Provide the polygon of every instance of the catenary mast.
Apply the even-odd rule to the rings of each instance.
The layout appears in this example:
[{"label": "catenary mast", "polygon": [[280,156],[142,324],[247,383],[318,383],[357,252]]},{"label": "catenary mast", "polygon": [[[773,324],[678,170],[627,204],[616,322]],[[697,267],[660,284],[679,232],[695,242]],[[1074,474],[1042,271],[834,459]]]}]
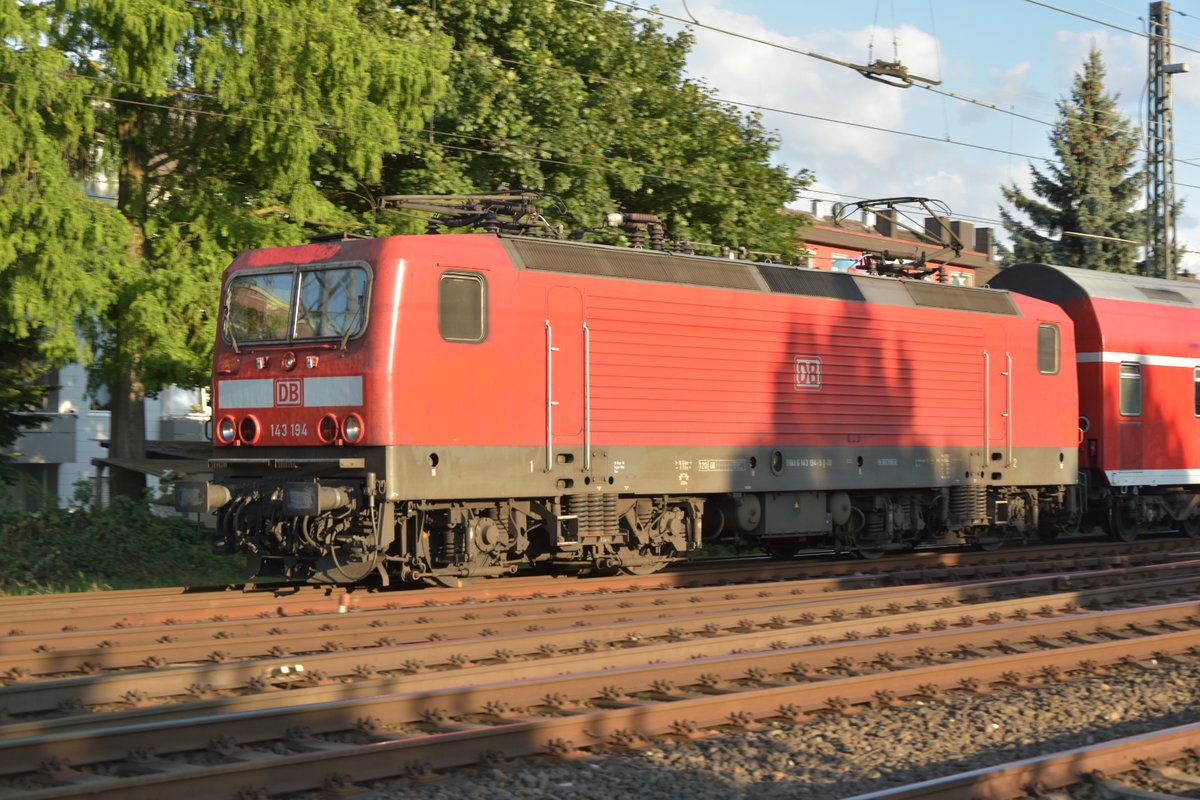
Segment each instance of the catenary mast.
[{"label": "catenary mast", "polygon": [[1173,109],[1171,91],[1171,75],[1188,71],[1187,64],[1169,63],[1171,54],[1170,5],[1166,2],[1152,2],[1150,6],[1149,27],[1149,93],[1147,129],[1147,228],[1146,275],[1175,279],[1177,254],[1175,229]]}]

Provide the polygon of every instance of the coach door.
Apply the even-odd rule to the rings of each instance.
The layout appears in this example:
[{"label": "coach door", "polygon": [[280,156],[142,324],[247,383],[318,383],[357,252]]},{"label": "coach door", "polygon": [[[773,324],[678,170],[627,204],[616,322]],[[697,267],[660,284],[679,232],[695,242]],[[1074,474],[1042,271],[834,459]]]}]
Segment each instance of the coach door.
[{"label": "coach door", "polygon": [[549,293],[546,319],[547,375],[547,420],[548,466],[551,458],[550,450],[556,446],[581,444],[584,432],[587,399],[585,331],[582,299],[578,290],[567,287],[552,287]]},{"label": "coach door", "polygon": [[1145,470],[1143,419],[1143,385],[1144,375],[1147,365],[1137,361],[1123,361],[1118,364],[1118,415],[1117,421],[1119,453],[1116,468],[1120,470]]},{"label": "coach door", "polygon": [[987,471],[992,471],[1012,465],[1012,427],[1013,369],[1012,358],[1007,346],[1005,332],[1000,326],[990,326],[985,334],[984,365],[986,377],[985,396],[985,435],[987,446]]}]

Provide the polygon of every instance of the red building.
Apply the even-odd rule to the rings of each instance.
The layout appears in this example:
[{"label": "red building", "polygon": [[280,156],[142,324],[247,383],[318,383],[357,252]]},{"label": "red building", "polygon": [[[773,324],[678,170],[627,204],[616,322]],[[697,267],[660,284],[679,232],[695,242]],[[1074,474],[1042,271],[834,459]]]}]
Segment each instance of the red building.
[{"label": "red building", "polygon": [[[834,216],[821,216],[820,203],[815,203],[811,216],[815,223],[802,230],[803,244],[807,251],[806,266],[829,271],[869,271],[868,258],[885,256],[892,261],[904,261],[944,267],[946,281],[957,285],[982,286],[1000,269],[994,257],[994,231],[990,228],[976,228],[968,222],[930,217],[924,218],[924,229],[913,232],[882,215],[865,212],[851,219],[836,221]],[[952,233],[964,247],[958,254],[943,245],[949,240],[948,233]]]}]

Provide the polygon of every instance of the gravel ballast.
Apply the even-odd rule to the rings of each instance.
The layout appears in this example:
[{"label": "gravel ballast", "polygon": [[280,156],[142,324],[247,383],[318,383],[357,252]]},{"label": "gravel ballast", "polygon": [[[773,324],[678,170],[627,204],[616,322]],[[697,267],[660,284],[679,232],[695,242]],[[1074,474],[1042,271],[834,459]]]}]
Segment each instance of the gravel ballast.
[{"label": "gravel ballast", "polygon": [[746,732],[727,732],[691,741],[660,740],[636,750],[562,762],[536,759],[520,760],[504,769],[463,769],[432,783],[414,785],[407,781],[373,785],[374,797],[422,800],[532,800],[621,800],[625,798],[686,798],[690,800],[754,800],[842,798],[1120,738],[1200,720],[1200,665],[1163,665],[1149,671],[1130,666],[1109,675],[978,695],[964,695],[841,716],[820,717],[793,724],[772,725]]}]

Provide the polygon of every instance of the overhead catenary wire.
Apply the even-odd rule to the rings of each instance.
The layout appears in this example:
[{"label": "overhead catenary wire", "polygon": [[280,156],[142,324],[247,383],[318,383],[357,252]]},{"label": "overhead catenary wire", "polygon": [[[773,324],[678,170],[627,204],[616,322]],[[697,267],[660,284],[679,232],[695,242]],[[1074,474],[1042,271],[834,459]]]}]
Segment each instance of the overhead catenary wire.
[{"label": "overhead catenary wire", "polygon": [[[317,131],[331,133],[337,133],[386,141],[398,141],[420,145],[430,145],[450,150],[490,155],[495,155],[494,151],[436,142],[431,143],[418,138],[408,138],[400,137],[393,139],[357,131],[320,126]],[[279,125],[287,127],[313,127],[309,123],[263,118],[192,108],[189,113],[210,117]],[[637,174],[644,178],[692,183],[730,189],[741,192],[753,191],[749,188],[729,185],[713,181],[710,175],[693,177],[665,176],[642,172]],[[77,96],[120,104],[174,111],[179,111],[178,106],[84,92],[77,92]],[[599,165],[583,164],[544,157],[528,156],[529,160],[541,163],[552,164],[602,172],[614,172],[616,168]],[[0,80],[0,86],[16,87],[14,83]]]},{"label": "overhead catenary wire", "polygon": [[[875,126],[824,116],[799,112],[757,104],[731,100],[710,94],[710,98],[715,102],[766,112],[789,115],[833,124],[846,125],[859,128],[999,153],[1052,164],[1054,159],[966,142],[956,141],[947,137],[935,137],[879,126]],[[471,53],[453,48],[446,48],[421,42],[406,41],[393,36],[376,35],[397,44],[431,48],[450,52],[467,57],[475,57],[516,66],[538,69],[545,69],[595,80],[651,88],[657,91],[679,91],[671,87],[653,86],[623,79],[579,72],[568,69],[498,57],[490,53]],[[421,132],[446,137],[453,137],[485,144],[501,144],[514,147],[545,148],[545,144],[527,144],[514,140],[490,139],[457,132],[435,131],[421,128]],[[187,0],[195,4],[224,9],[241,14],[253,14],[267,19],[300,24],[316,24],[309,21],[292,19],[285,17],[194,0]],[[531,160],[604,171],[605,167],[531,156]],[[488,154],[492,151],[437,142],[435,146],[466,152]],[[624,159],[626,164],[674,172],[678,168]],[[686,177],[640,174],[663,180],[679,179],[688,182],[695,182]],[[949,93],[961,99],[987,106],[987,102]],[[589,155],[559,151],[562,156],[590,157]],[[1015,115],[1042,124],[1052,124],[1026,115]],[[342,118],[325,114],[325,118],[347,122]],[[362,135],[355,131],[343,130],[344,135]],[[339,30],[351,30],[335,26],[317,25],[323,27]],[[407,141],[422,144],[430,144],[422,140],[401,139]],[[231,100],[230,102],[253,105],[250,101]],[[737,190],[745,188],[724,184],[716,184]],[[578,0],[569,0],[582,5],[596,5]],[[1200,188],[1189,184],[1178,184],[1193,188]],[[638,8],[632,4],[624,3],[627,7]],[[265,122],[279,122],[279,120],[261,120]],[[711,183],[711,179],[705,178],[702,182]],[[935,91],[932,87],[921,87]]]},{"label": "overhead catenary wire", "polygon": [[[654,8],[649,8],[620,0],[607,0],[615,5],[682,23],[696,26],[712,32],[727,35],[842,66],[857,68],[853,64],[821,54],[765,39],[749,36],[740,32],[674,16]],[[984,100],[924,83],[911,83],[912,86],[977,106],[1053,128],[1055,122],[1035,117],[1005,108],[992,101]],[[763,111],[778,113],[788,113],[774,108],[721,98],[722,102]],[[602,8],[602,4],[584,0],[566,0],[579,5]],[[1088,123],[1103,130],[1111,130],[1113,126]],[[922,137],[942,141],[953,141],[948,137]],[[1022,157],[1048,161],[1053,159],[1023,155]],[[1148,148],[1138,147],[1139,152],[1148,153]],[[1145,35],[1131,30],[1130,32],[1149,38]],[[1049,8],[1055,7],[1039,2]],[[966,143],[952,142],[958,144],[972,145]]]},{"label": "overhead catenary wire", "polygon": [[[357,124],[391,128],[426,135],[465,140],[485,144],[544,150],[549,147],[546,141],[528,142],[502,137],[484,137],[458,131],[444,131],[425,126],[406,126],[393,122],[340,116],[326,112],[288,107],[207,93],[188,86],[167,86],[170,91],[190,97],[206,99],[220,104],[257,108],[311,118],[315,124],[320,123],[322,132],[356,135],[357,131],[333,127],[328,123]],[[555,148],[560,155],[587,158],[602,158],[605,162],[686,173],[685,168],[617,157],[607,154],[600,156]],[[100,75],[75,74],[67,74],[68,79],[110,84],[131,89],[155,92],[162,88]],[[494,151],[451,145],[419,139],[403,139],[402,141],[493,155]],[[23,64],[10,64],[9,66],[63,78],[59,71],[35,67]],[[284,124],[299,127],[302,123],[257,117],[239,117],[249,121]],[[133,99],[86,93],[78,93],[82,96],[105,99],[119,103],[134,103]],[[701,182],[725,188],[738,188],[725,184],[713,183],[709,172]],[[191,108],[187,110],[212,116],[222,116],[216,112]],[[177,106],[155,104],[145,101],[143,105],[180,110]],[[550,163],[569,163],[533,158]],[[653,175],[648,177],[671,179],[667,176]],[[742,179],[743,183],[752,184],[751,179]],[[750,185],[741,188],[754,188]]]},{"label": "overhead catenary wire", "polygon": [[[537,64],[487,53],[473,53],[455,48],[446,48],[424,42],[414,42],[383,34],[361,34],[382,40],[522,67],[662,92],[677,93],[678,89],[589,73],[543,64]],[[717,27],[702,24],[619,0],[607,0],[613,4],[687,24],[695,24],[710,30],[844,66],[854,66],[837,59]],[[348,28],[315,23],[311,21],[237,8],[203,0],[184,0],[190,4],[295,24],[338,31],[360,33]],[[912,84],[923,89],[988,109],[1051,127],[1055,122],[1004,109],[992,102],[922,84]],[[804,117],[817,120],[870,128],[862,124],[815,115],[807,115],[769,106],[731,99],[708,93],[707,96],[715,102],[757,111]],[[879,131],[970,147],[974,145],[944,137],[932,137],[876,126]],[[983,147],[1000,153],[1049,162],[1053,159]],[[577,5],[603,10],[604,5],[590,0],[566,0]]]},{"label": "overhead catenary wire", "polygon": [[[757,104],[734,101],[723,101],[754,110],[849,126],[863,129],[981,150],[1011,156],[1052,163],[1050,158],[945,138],[916,133],[863,123]],[[541,143],[528,144],[506,139],[494,139],[455,132],[439,131],[426,128],[409,127],[388,123],[392,126],[413,132],[532,148],[544,149],[546,145]],[[256,102],[216,96],[205,94],[188,87],[172,87],[175,91],[213,99],[219,102],[298,113],[296,109],[284,108]],[[98,76],[72,75],[72,78],[108,82],[132,88],[149,90],[155,87]],[[383,123],[367,120],[353,120],[322,112],[303,111],[299,113],[340,122],[365,122],[378,125]],[[407,139],[411,143],[437,145],[451,149],[482,153],[491,152],[483,150],[415,139]],[[248,121],[277,122],[294,126],[300,124],[250,117],[245,117]],[[322,129],[334,133],[355,133],[344,129],[337,129],[326,126]],[[627,163],[638,166],[659,166],[628,159]],[[128,103],[133,101],[106,95],[104,99]],[[165,108],[176,108],[170,105],[147,103],[142,104]],[[568,163],[536,158],[532,159],[551,163]],[[214,112],[194,110],[200,113],[220,116]],[[80,93],[85,96],[102,97],[88,93]],[[663,180],[665,176],[653,176]]]}]

